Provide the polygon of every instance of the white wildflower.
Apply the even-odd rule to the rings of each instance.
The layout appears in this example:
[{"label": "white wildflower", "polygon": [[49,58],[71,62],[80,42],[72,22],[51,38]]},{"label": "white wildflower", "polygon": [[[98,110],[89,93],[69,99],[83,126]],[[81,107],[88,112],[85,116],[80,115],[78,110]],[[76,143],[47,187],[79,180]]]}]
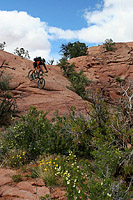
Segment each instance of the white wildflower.
[{"label": "white wildflower", "polygon": [[67,184],[70,184],[70,180],[69,181],[68,179]]},{"label": "white wildflower", "polygon": [[111,197],[111,194],[107,193],[107,196]]}]

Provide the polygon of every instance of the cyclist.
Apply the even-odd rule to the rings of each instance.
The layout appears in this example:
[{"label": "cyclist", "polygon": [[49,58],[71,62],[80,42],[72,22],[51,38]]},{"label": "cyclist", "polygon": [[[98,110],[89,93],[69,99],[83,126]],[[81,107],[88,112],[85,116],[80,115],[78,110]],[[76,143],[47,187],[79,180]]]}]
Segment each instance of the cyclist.
[{"label": "cyclist", "polygon": [[41,57],[38,57],[34,58],[33,66],[34,70],[38,72],[38,73],[42,72],[43,73],[42,67],[41,67],[42,65],[45,69],[46,70],[45,73],[49,73],[48,72],[47,68],[45,64],[45,59],[44,58],[42,59]]}]

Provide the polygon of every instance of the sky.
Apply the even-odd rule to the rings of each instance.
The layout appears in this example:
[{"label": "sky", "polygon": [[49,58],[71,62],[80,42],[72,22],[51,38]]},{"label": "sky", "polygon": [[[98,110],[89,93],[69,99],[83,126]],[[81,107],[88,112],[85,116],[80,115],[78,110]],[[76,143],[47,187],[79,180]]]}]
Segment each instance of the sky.
[{"label": "sky", "polygon": [[128,42],[133,41],[133,0],[24,0],[20,1],[16,0],[0,0],[0,43],[6,42],[5,52],[6,51],[13,53],[16,47],[23,48],[28,51],[32,61],[35,56],[40,56],[44,58],[48,61],[54,59],[56,63],[61,57],[60,52],[62,43],[68,45],[68,42],[74,43],[73,42],[77,41],[85,43],[88,47],[103,44],[106,39],[113,39],[114,42]]}]

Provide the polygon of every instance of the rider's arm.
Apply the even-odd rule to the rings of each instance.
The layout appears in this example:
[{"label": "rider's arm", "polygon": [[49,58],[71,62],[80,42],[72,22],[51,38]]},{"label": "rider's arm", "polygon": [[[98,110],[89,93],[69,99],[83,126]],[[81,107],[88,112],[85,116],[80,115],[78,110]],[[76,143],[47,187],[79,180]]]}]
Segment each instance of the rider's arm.
[{"label": "rider's arm", "polygon": [[43,63],[44,69],[45,67],[46,72],[48,72],[47,68],[45,64],[46,63]]}]

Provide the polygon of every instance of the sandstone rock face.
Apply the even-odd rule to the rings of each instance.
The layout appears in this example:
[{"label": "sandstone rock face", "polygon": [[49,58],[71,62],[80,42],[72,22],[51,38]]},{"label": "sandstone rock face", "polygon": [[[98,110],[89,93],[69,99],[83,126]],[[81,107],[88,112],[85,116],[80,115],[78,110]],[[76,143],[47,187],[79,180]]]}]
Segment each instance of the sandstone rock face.
[{"label": "sandstone rock face", "polygon": [[[47,116],[49,119],[54,116],[55,111],[58,110],[60,115],[62,115],[69,112],[71,106],[75,106],[79,112],[85,112],[85,102],[76,94],[68,89],[67,88],[71,83],[63,76],[62,72],[58,66],[52,65],[47,65],[48,71],[48,76],[44,76],[46,83],[44,89],[40,90],[37,86],[37,80],[31,81],[27,77],[29,70],[33,69],[33,65],[32,61],[23,59],[18,56],[13,55],[4,51],[0,51],[0,66],[5,59],[6,66],[0,69],[0,73],[4,73],[5,75],[10,77],[10,86],[11,92],[17,99],[18,109],[22,115],[27,112],[31,106],[36,106],[38,110],[43,110],[44,112],[48,112]],[[97,89],[101,89],[104,94],[107,101],[110,102],[119,98],[120,84],[116,79],[133,81],[133,41],[128,43],[115,43],[115,51],[106,51],[104,45],[92,47],[88,49],[89,54],[87,56],[83,56],[76,58],[71,59],[69,62],[71,63],[75,63],[77,71],[83,70],[86,75],[91,82],[91,85]],[[90,85],[88,85],[86,89],[90,89]]]},{"label": "sandstone rock face", "polygon": [[78,71],[83,70],[86,75],[95,87],[96,88],[102,88],[106,94],[106,100],[110,101],[118,99],[119,97],[118,93],[120,89],[120,84],[117,80],[117,79],[124,80],[128,82],[132,82],[133,80],[133,42],[128,42],[130,43],[116,43],[114,47],[114,51],[108,51],[108,53],[103,45],[89,48],[88,51],[89,52],[87,56],[77,57],[79,58],[74,58],[69,61],[71,63],[75,63],[77,72]]},{"label": "sandstone rock face", "polygon": [[10,77],[10,86],[11,92],[15,97],[19,97],[17,99],[18,110],[23,114],[27,112],[29,110],[30,106],[36,106],[38,110],[43,110],[44,112],[48,112],[47,118],[51,118],[57,109],[58,111],[59,109],[59,114],[61,114],[68,113],[71,106],[76,106],[79,111],[83,111],[84,109],[84,102],[81,98],[81,97],[76,94],[68,89],[67,88],[66,86],[70,85],[69,81],[63,76],[60,67],[53,65],[49,65],[47,66],[48,70],[48,76],[44,76],[46,83],[44,89],[41,89],[37,88],[37,80],[31,81],[28,78],[28,74],[29,70],[33,69],[33,62],[13,55],[4,51],[0,51],[0,66],[5,59],[5,63],[8,62],[8,65],[4,65],[5,67],[0,68],[0,74],[2,71],[4,75]]},{"label": "sandstone rock face", "polygon": [[17,172],[16,170],[4,169],[0,168],[0,199],[3,200],[39,200],[41,196],[45,197],[45,195],[49,195],[51,197],[61,200],[66,200],[65,193],[65,191],[62,191],[61,188],[55,188],[54,191],[50,192],[49,188],[45,186],[45,184],[43,180],[38,178],[30,180],[24,181],[22,179],[22,181],[18,183],[14,183],[12,177],[13,175],[17,174]]}]

